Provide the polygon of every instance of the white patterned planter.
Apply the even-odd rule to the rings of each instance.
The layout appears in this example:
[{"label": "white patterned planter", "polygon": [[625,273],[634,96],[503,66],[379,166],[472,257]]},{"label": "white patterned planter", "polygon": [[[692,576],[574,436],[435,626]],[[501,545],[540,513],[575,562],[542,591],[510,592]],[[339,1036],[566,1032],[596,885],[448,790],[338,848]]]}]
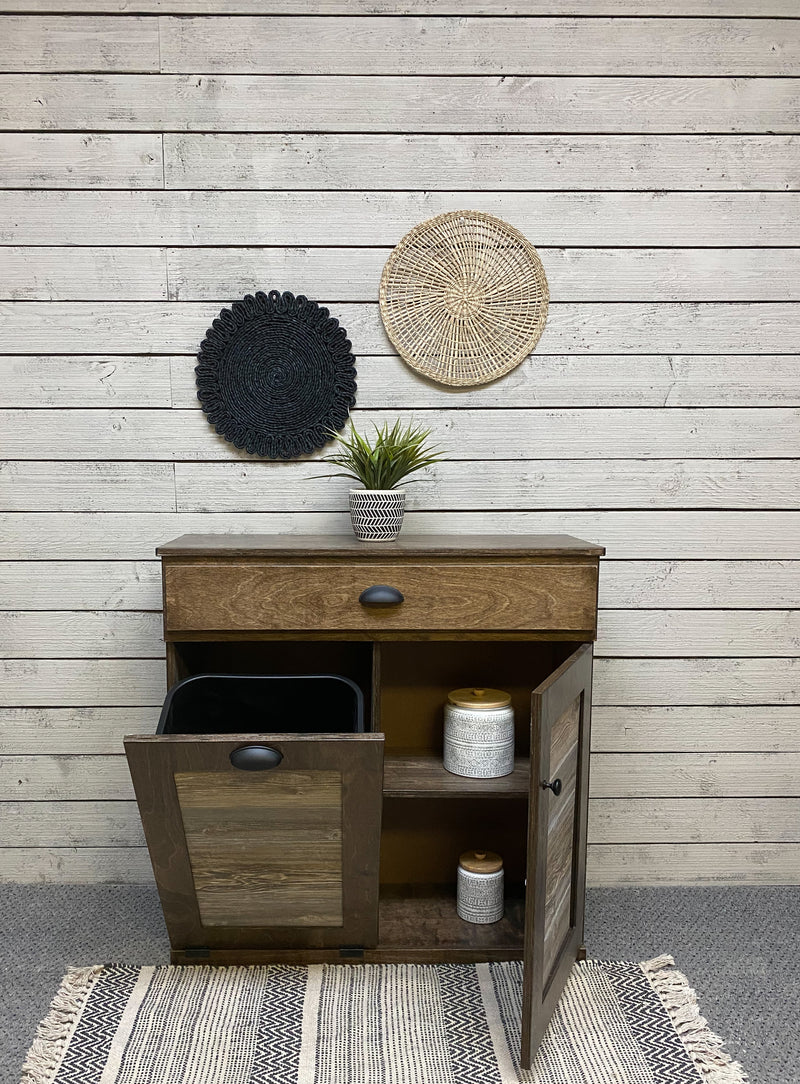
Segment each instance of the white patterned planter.
[{"label": "white patterned planter", "polygon": [[402,524],[405,506],[405,490],[377,490],[351,489],[349,497],[350,514],[354,533],[359,540],[377,542],[394,540],[399,534]]}]

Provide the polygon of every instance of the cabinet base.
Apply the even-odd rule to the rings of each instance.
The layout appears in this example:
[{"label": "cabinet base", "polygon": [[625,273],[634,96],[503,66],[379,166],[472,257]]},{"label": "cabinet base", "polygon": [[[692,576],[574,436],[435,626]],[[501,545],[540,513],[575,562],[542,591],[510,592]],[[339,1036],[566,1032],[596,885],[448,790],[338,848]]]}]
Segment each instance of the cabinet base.
[{"label": "cabinet base", "polygon": [[466,963],[523,959],[524,898],[507,898],[505,916],[500,922],[484,925],[465,922],[456,915],[454,893],[445,890],[423,895],[407,895],[411,886],[401,886],[395,891],[385,890],[379,906],[379,943],[372,947],[348,946],[344,948],[262,948],[242,947],[173,948],[170,961],[175,964],[212,964],[235,965],[276,963],[297,964],[330,963]]},{"label": "cabinet base", "polygon": [[170,963],[177,965],[234,966],[274,964],[303,965],[317,964],[410,963],[428,964],[492,962],[523,959],[522,947],[514,949],[441,949],[419,946],[412,948],[393,948],[379,945],[371,949],[364,949],[357,956],[349,949],[345,955],[338,950],[216,949],[209,950],[207,955],[200,956],[195,952],[187,954],[185,950],[171,950]]}]

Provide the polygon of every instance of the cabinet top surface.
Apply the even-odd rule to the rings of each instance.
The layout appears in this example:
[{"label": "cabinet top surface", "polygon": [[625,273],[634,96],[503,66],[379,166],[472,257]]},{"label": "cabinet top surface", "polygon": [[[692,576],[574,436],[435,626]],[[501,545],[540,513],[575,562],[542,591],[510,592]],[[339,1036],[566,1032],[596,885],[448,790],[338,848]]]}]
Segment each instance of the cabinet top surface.
[{"label": "cabinet top surface", "polygon": [[423,535],[405,534],[393,542],[372,543],[359,541],[350,535],[186,534],[159,546],[155,553],[166,557],[201,556],[207,557],[308,556],[348,556],[376,558],[401,556],[494,557],[599,557],[605,553],[604,547],[566,535],[473,535],[437,534]]}]

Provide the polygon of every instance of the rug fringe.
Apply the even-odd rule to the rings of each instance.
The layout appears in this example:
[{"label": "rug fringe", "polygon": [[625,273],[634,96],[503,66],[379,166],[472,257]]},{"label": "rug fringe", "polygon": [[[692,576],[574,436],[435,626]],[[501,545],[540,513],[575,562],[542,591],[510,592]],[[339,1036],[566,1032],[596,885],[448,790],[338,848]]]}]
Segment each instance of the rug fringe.
[{"label": "rug fringe", "polygon": [[668,1013],[685,1048],[703,1077],[705,1084],[747,1084],[749,1078],[740,1063],[734,1061],[729,1054],[722,1050],[723,1040],[709,1029],[706,1019],[701,1015],[695,991],[690,986],[688,980],[676,967],[672,955],[662,955],[640,965]]},{"label": "rug fringe", "polygon": [[49,1013],[38,1025],[36,1036],[28,1052],[24,1063],[21,1084],[51,1084],[61,1063],[64,1052],[82,1012],[85,1003],[97,977],[103,970],[102,964],[83,968],[71,968],[66,974],[56,995],[52,1000]]}]

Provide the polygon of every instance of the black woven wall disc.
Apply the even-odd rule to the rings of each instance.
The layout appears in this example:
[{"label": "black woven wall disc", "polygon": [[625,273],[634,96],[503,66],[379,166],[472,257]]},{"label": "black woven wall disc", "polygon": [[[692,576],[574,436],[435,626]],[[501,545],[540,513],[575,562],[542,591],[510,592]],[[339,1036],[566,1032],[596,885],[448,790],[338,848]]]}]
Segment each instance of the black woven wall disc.
[{"label": "black woven wall disc", "polygon": [[329,430],[341,430],[355,401],[356,371],[347,334],[327,309],[302,296],[274,291],[249,295],[221,311],[200,346],[196,370],[199,401],[216,431],[237,447],[262,457],[286,459],[311,452],[330,440]]}]

